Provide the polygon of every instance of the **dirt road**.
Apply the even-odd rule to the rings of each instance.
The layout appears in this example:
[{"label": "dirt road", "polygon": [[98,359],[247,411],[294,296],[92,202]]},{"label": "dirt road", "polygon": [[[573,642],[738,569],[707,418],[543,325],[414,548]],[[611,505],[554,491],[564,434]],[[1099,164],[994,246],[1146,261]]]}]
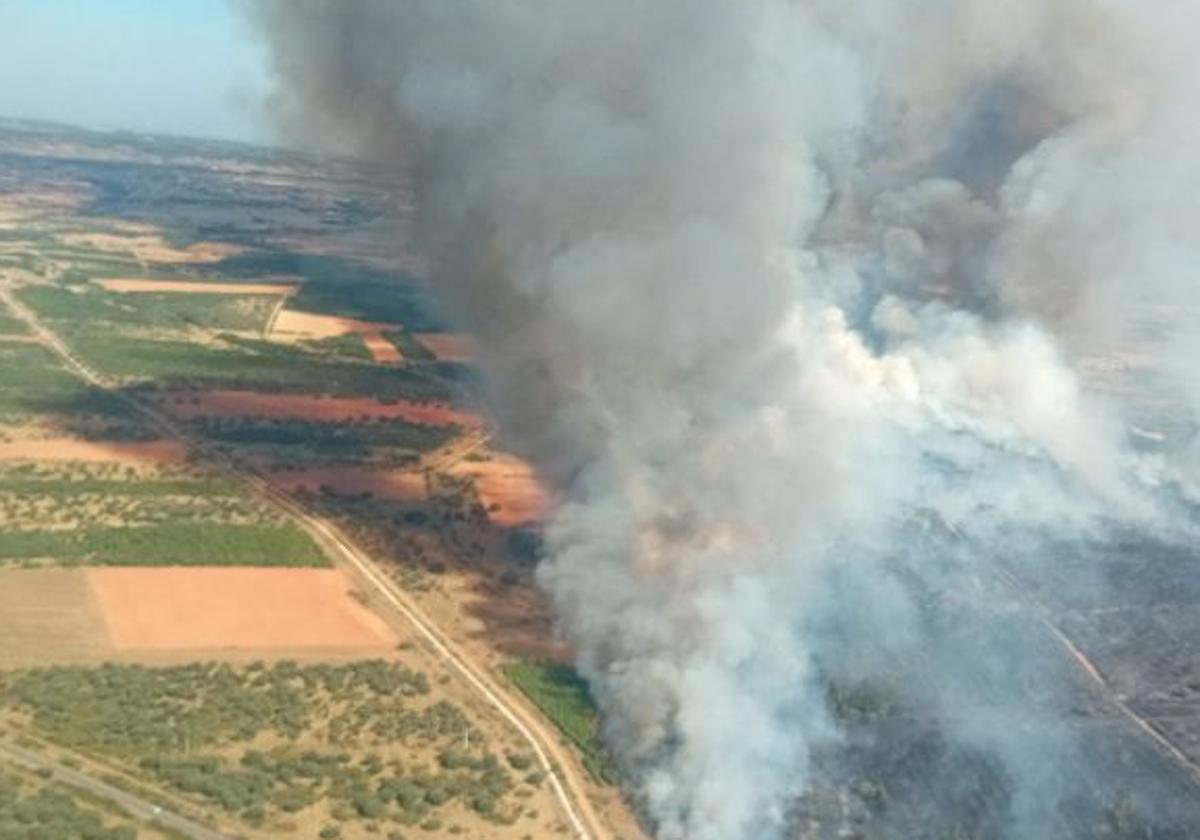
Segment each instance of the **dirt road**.
[{"label": "dirt road", "polygon": [[[10,288],[0,290],[0,301],[73,371],[92,386],[112,393],[142,415],[158,432],[185,442],[190,448],[253,484],[260,492],[288,513],[336,559],[354,568],[386,602],[404,616],[439,658],[443,659],[459,677],[509,723],[528,744],[550,784],[563,816],[574,835],[582,840],[605,840],[608,835],[592,806],[572,755],[562,746],[557,731],[530,712],[525,704],[489,676],[487,669],[457,647],[382,570],[378,563],[349,540],[333,523],[310,512],[248,465],[237,461],[192,437],[166,414],[120,390],[76,355],[69,346],[12,295]],[[483,442],[473,440],[471,449]],[[456,449],[457,457],[466,454]]]},{"label": "dirt road", "polygon": [[126,791],[49,759],[45,755],[18,746],[8,741],[0,740],[0,759],[34,771],[50,774],[50,778],[82,791],[105,799],[115,804],[132,817],[140,821],[156,823],[195,840],[230,840],[227,836],[134,795]]}]

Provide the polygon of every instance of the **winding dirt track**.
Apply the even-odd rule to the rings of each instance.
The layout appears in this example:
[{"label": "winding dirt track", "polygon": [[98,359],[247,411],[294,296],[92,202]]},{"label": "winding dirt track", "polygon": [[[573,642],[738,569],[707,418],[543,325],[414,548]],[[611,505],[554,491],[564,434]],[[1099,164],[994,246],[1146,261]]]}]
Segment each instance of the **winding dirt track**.
[{"label": "winding dirt track", "polygon": [[[255,486],[260,493],[288,513],[333,556],[356,570],[388,604],[407,619],[436,655],[443,659],[459,677],[509,723],[528,744],[551,785],[560,809],[573,834],[581,840],[608,840],[609,836],[588,799],[586,787],[579,777],[576,762],[562,746],[556,732],[527,707],[525,703],[489,676],[487,669],[461,650],[412,600],[389,579],[376,562],[346,537],[334,524],[309,512],[250,466],[217,451],[189,435],[166,414],[125,393],[79,358],[58,335],[44,326],[30,310],[18,301],[7,287],[0,290],[0,301],[75,373],[94,387],[108,391],[140,413],[161,433],[177,439]],[[470,437],[472,448],[481,444],[481,434]]]}]

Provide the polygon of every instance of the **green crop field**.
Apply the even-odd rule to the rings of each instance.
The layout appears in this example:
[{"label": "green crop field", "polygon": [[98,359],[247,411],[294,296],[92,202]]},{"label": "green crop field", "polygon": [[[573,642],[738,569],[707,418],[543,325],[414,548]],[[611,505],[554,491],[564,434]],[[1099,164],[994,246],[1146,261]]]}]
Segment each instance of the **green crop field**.
[{"label": "green crop field", "polygon": [[0,341],[0,415],[24,415],[67,410],[88,413],[122,413],[115,401],[105,399],[62,365],[49,349],[35,344]]},{"label": "green crop field", "polygon": [[319,567],[329,564],[320,550],[302,530],[291,524],[223,524],[215,528],[211,522],[172,522],[159,525],[102,527],[98,526],[55,530],[6,530],[0,533],[0,562],[47,561],[56,563],[129,566],[264,566]]},{"label": "green crop field", "polygon": [[504,665],[503,672],[560,730],[582,753],[584,766],[597,781],[612,783],[615,778],[615,771],[601,741],[599,714],[585,681],[570,666],[549,662],[518,661]]}]

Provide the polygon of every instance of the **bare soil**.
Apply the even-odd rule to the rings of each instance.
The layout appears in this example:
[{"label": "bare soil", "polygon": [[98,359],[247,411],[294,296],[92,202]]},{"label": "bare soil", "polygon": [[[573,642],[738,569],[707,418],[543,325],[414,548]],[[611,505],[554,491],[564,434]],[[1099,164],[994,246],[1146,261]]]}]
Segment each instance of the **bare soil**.
[{"label": "bare soil", "polygon": [[95,281],[108,291],[125,293],[156,292],[168,292],[202,294],[258,295],[292,295],[298,287],[294,284],[236,283],[189,281],[176,281],[130,278],[116,278]]},{"label": "bare soil", "polygon": [[26,667],[58,662],[88,662],[110,657],[114,650],[109,641],[103,614],[90,585],[81,570],[60,568],[18,569],[0,569],[0,667]]},{"label": "bare soil", "polygon": [[45,462],[76,462],[99,463],[128,462],[158,464],[172,464],[186,461],[187,447],[178,440],[168,440],[133,442],[106,442],[88,441],[71,438],[51,438],[0,442],[0,462],[28,461]]},{"label": "bare soil", "polygon": [[318,648],[345,648],[361,655],[383,655],[395,648],[398,639],[386,622],[350,595],[351,584],[341,571],[332,569],[245,568],[88,568],[84,574],[94,590],[114,648],[119,651],[191,650],[202,649],[260,650]]},{"label": "bare soil", "polygon": [[516,456],[498,453],[486,461],[461,460],[450,469],[451,474],[471,477],[481,502],[487,509],[490,522],[501,527],[510,527],[533,523],[542,520],[550,510],[552,498],[539,481],[531,465]]}]

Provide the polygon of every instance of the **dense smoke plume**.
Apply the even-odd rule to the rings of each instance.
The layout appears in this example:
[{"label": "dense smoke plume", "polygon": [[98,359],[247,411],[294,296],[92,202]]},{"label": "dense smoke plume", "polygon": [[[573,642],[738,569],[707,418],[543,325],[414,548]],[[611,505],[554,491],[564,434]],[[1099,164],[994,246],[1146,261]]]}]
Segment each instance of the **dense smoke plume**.
[{"label": "dense smoke plume", "polygon": [[[1163,540],[1188,534],[1187,458],[1130,447],[1127,429],[1159,423],[1121,381],[1082,373],[1147,358],[1162,394],[1196,394],[1184,327],[1200,261],[1191,227],[1200,216],[1200,76],[1192,65],[1200,4],[1191,0],[605,0],[407,0],[327,3],[284,0],[253,5],[281,81],[274,105],[283,126],[336,148],[404,164],[416,174],[420,234],[448,306],[478,338],[505,441],[529,454],[564,500],[547,526],[548,555],[539,576],[605,712],[607,737],[638,807],[661,840],[771,840],[795,829],[799,797],[835,772],[853,737],[831,706],[831,687],[875,680],[938,721],[945,739],[993,768],[1004,806],[973,830],[1028,840],[1062,838],[1067,776],[1093,783],[1051,701],[1070,682],[1012,614],[1021,607],[992,576],[999,564],[1037,571],[1056,564],[1056,550],[1152,530]],[[1061,586],[1102,586],[1077,563]],[[930,779],[930,803],[954,785]]]}]

